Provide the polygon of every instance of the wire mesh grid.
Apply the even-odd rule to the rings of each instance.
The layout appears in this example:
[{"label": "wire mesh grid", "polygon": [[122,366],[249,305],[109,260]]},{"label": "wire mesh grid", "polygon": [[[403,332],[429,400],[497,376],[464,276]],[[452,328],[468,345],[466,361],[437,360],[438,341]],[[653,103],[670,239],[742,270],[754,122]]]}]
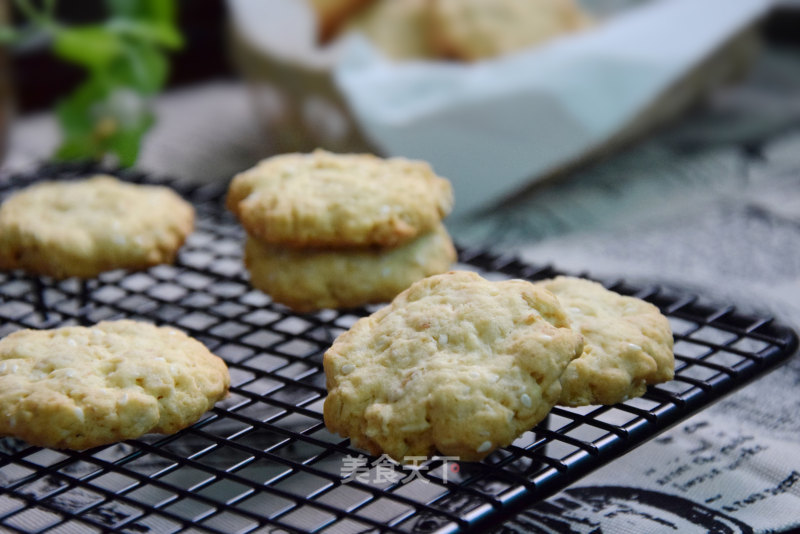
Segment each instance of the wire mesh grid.
[{"label": "wire mesh grid", "polygon": [[[796,334],[769,318],[743,314],[731,306],[705,303],[702,298],[659,287],[635,287],[621,280],[605,284],[608,288],[653,302],[669,317],[675,336],[676,375],[673,381],[650,388],[644,396],[617,405],[553,409],[547,420],[478,464],[433,456],[410,469],[365,455],[325,429],[321,413],[326,390],[321,356],[337,335],[375,307],[298,316],[249,286],[241,259],[242,230],[221,207],[222,187],[169,183],[197,205],[198,227],[181,252],[175,265],[162,265],[140,273],[113,271],[86,282],[29,277],[17,272],[0,274],[0,336],[21,328],[45,328],[127,317],[176,326],[199,339],[228,362],[232,379],[231,395],[189,428],[170,436],[154,435],[80,452],[43,449],[9,438],[0,439],[0,531],[64,533],[103,532],[326,532],[479,532],[531,502],[547,497],[790,357],[797,348]],[[534,280],[559,274],[556,270],[477,250],[460,250],[460,265],[491,278],[519,277]],[[40,177],[72,178],[94,170],[80,167],[45,167],[32,176],[17,176],[0,186],[2,196]],[[164,183],[141,173],[116,173],[133,182]]]}]

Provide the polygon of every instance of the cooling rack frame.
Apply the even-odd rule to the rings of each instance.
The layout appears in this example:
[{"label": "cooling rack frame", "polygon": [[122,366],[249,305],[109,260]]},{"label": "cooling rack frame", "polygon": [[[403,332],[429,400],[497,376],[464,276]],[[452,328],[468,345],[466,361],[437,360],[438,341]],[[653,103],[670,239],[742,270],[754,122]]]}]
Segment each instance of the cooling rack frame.
[{"label": "cooling rack frame", "polygon": [[[30,446],[11,438],[0,439],[0,528],[13,532],[212,532],[482,532],[532,502],[541,500],[652,438],[788,359],[797,349],[798,335],[772,318],[755,315],[673,288],[634,285],[624,280],[603,281],[608,288],[653,302],[669,317],[675,334],[676,380],[649,388],[645,396],[613,406],[554,408],[546,421],[477,465],[434,456],[411,469],[370,457],[325,430],[320,411],[325,392],[320,356],[338,334],[374,307],[297,316],[248,285],[241,261],[242,231],[221,204],[226,184],[198,184],[165,179],[134,171],[105,171],[135,183],[169,184],[196,206],[199,224],[173,266],[159,266],[138,274],[112,270],[91,281],[58,281],[17,272],[0,274],[0,335],[21,328],[45,328],[125,317],[178,326],[227,360],[233,377],[232,395],[189,428],[170,436],[154,435],[85,451],[56,451]],[[460,266],[494,278],[544,279],[562,273],[551,266],[538,266],[478,249],[459,249]],[[0,184],[0,197],[40,179],[70,179],[104,170],[91,165],[47,165],[28,174],[6,177]]]}]

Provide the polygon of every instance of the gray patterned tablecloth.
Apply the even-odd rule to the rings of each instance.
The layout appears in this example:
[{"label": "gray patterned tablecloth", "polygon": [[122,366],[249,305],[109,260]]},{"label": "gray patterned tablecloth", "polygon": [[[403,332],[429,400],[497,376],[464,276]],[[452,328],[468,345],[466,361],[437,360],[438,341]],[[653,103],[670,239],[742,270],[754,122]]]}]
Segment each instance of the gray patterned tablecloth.
[{"label": "gray patterned tablecloth", "polygon": [[[452,221],[448,225],[460,243],[517,251],[535,263],[551,263],[564,270],[673,284],[770,314],[796,328],[800,327],[800,54],[769,48],[760,58],[751,77],[741,85],[719,93],[706,106],[658,134],[602,162],[554,182],[534,188],[506,205],[468,220]],[[768,532],[800,528],[800,361],[795,357],[783,368],[760,379],[707,410],[580,481],[558,495],[532,507],[500,527],[498,532]],[[232,82],[219,82],[173,92],[158,100],[159,123],[147,140],[139,166],[148,171],[203,180],[224,180],[266,154],[265,136],[276,133],[259,131],[245,86]],[[45,115],[20,119],[14,126],[5,168],[24,169],[47,157],[58,139],[51,117]]]}]

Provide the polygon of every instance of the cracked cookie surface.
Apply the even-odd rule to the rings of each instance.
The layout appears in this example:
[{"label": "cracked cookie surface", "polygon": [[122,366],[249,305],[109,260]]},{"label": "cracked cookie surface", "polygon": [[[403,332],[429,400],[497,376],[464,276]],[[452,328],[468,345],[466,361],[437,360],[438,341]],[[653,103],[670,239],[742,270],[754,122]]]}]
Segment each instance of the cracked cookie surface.
[{"label": "cracked cookie surface", "polygon": [[285,154],[266,159],[254,167],[237,175],[229,187],[227,205],[250,235],[264,243],[300,248],[317,247],[339,248],[372,246],[395,247],[433,230],[452,209],[453,200],[451,184],[445,179],[437,176],[427,163],[399,158],[384,159],[368,154],[334,154],[320,149],[308,154]]},{"label": "cracked cookie surface", "polygon": [[564,308],[574,329],[584,337],[585,343],[582,355],[570,363],[561,378],[563,390],[558,404],[570,406],[597,404],[614,404],[645,393],[647,385],[672,380],[674,373],[673,337],[669,323],[656,306],[637,298],[621,295],[607,289],[598,283],[583,279],[562,276],[552,279],[535,283],[555,294]]},{"label": "cracked cookie surface", "polygon": [[567,364],[582,352],[582,338],[572,330],[561,306],[551,293],[523,280],[491,282],[472,272],[454,271],[418,281],[384,308],[361,320],[338,338],[324,356],[328,395],[324,404],[324,419],[329,430],[351,438],[354,445],[377,455],[383,451],[400,462],[411,456],[427,456],[436,451],[468,461],[478,461],[495,449],[508,444],[543,419],[561,395],[560,376]]},{"label": "cracked cookie surface", "polygon": [[13,436],[35,445],[56,448],[83,449],[141,436],[147,433],[173,433],[195,422],[219,400],[226,396],[230,381],[226,364],[198,341],[176,329],[127,320],[100,322],[92,327],[72,326],[49,330],[24,330],[15,332],[0,340],[0,436]]},{"label": "cracked cookie surface", "polygon": [[22,269],[30,273],[61,278],[71,277],[92,278],[105,271],[120,268],[135,270],[173,261],[179,249],[194,227],[194,208],[168,187],[127,183],[110,176],[100,175],[84,180],[39,183],[13,194],[0,207],[0,270]]}]

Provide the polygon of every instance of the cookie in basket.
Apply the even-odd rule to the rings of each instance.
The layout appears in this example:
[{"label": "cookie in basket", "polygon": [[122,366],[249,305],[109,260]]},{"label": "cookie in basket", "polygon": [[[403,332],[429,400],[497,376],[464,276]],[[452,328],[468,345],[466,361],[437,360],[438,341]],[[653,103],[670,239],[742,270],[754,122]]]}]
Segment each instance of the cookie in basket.
[{"label": "cookie in basket", "polygon": [[356,15],[347,26],[347,31],[359,31],[373,44],[390,57],[398,60],[424,58],[434,58],[436,54],[429,38],[430,30],[429,0],[378,0]]},{"label": "cookie in basket", "polygon": [[574,0],[431,0],[431,38],[435,47],[442,56],[471,61],[494,57],[542,43],[555,37],[581,29],[589,25],[589,19],[579,8]]},{"label": "cookie in basket", "polygon": [[335,248],[372,246],[395,247],[433,230],[452,209],[453,197],[450,182],[436,175],[427,163],[399,158],[384,159],[368,154],[334,154],[320,149],[308,154],[285,154],[266,159],[253,168],[239,174],[232,181],[228,191],[227,206],[237,216],[248,233],[261,242],[290,247],[322,247]]},{"label": "cookie in basket", "polygon": [[319,41],[324,43],[334,36],[345,21],[363,7],[371,3],[374,0],[309,0],[309,4],[317,22],[317,32]]},{"label": "cookie in basket", "polygon": [[614,404],[645,393],[647,385],[671,380],[674,375],[673,339],[669,322],[654,305],[637,298],[622,295],[604,288],[601,284],[584,279],[562,276],[553,279],[535,283],[555,294],[564,308],[574,329],[584,337],[585,343],[582,356],[570,363],[561,378],[562,390],[559,404],[570,406],[597,404]]},{"label": "cookie in basket", "polygon": [[491,282],[472,272],[454,271],[421,280],[396,297],[390,305],[356,322],[352,328],[340,336],[323,356],[328,392],[324,405],[324,420],[328,429],[352,440],[353,445],[376,455],[383,452],[400,461],[411,456],[427,456],[436,451],[468,461],[479,461],[496,448],[507,445],[544,418],[561,395],[560,377],[567,364],[582,353],[583,338],[571,329],[566,314],[552,293],[523,280]]},{"label": "cookie in basket", "polygon": [[299,312],[308,312],[324,308],[348,308],[376,302],[388,302],[414,282],[427,276],[447,271],[456,259],[456,251],[444,226],[440,223],[436,229],[406,244],[390,249],[369,247],[340,250],[324,249],[294,249],[265,244],[249,237],[245,246],[245,263],[249,271],[252,285],[268,294],[276,301],[282,303]]},{"label": "cookie in basket", "polygon": [[127,320],[100,322],[92,327],[69,326],[51,330],[25,330],[12,333],[0,341],[0,436],[14,436],[33,445],[55,448],[83,449],[141,436],[147,433],[173,433],[195,422],[219,400],[227,395],[230,379],[226,364],[198,341],[175,329]]},{"label": "cookie in basket", "polygon": [[194,227],[194,208],[166,186],[128,184],[110,176],[100,175],[80,181],[44,182],[33,185],[10,196],[0,207],[0,270],[22,269],[30,273],[61,278],[71,277],[92,278],[104,271],[120,268],[141,269],[154,265],[173,261],[179,249]]}]

